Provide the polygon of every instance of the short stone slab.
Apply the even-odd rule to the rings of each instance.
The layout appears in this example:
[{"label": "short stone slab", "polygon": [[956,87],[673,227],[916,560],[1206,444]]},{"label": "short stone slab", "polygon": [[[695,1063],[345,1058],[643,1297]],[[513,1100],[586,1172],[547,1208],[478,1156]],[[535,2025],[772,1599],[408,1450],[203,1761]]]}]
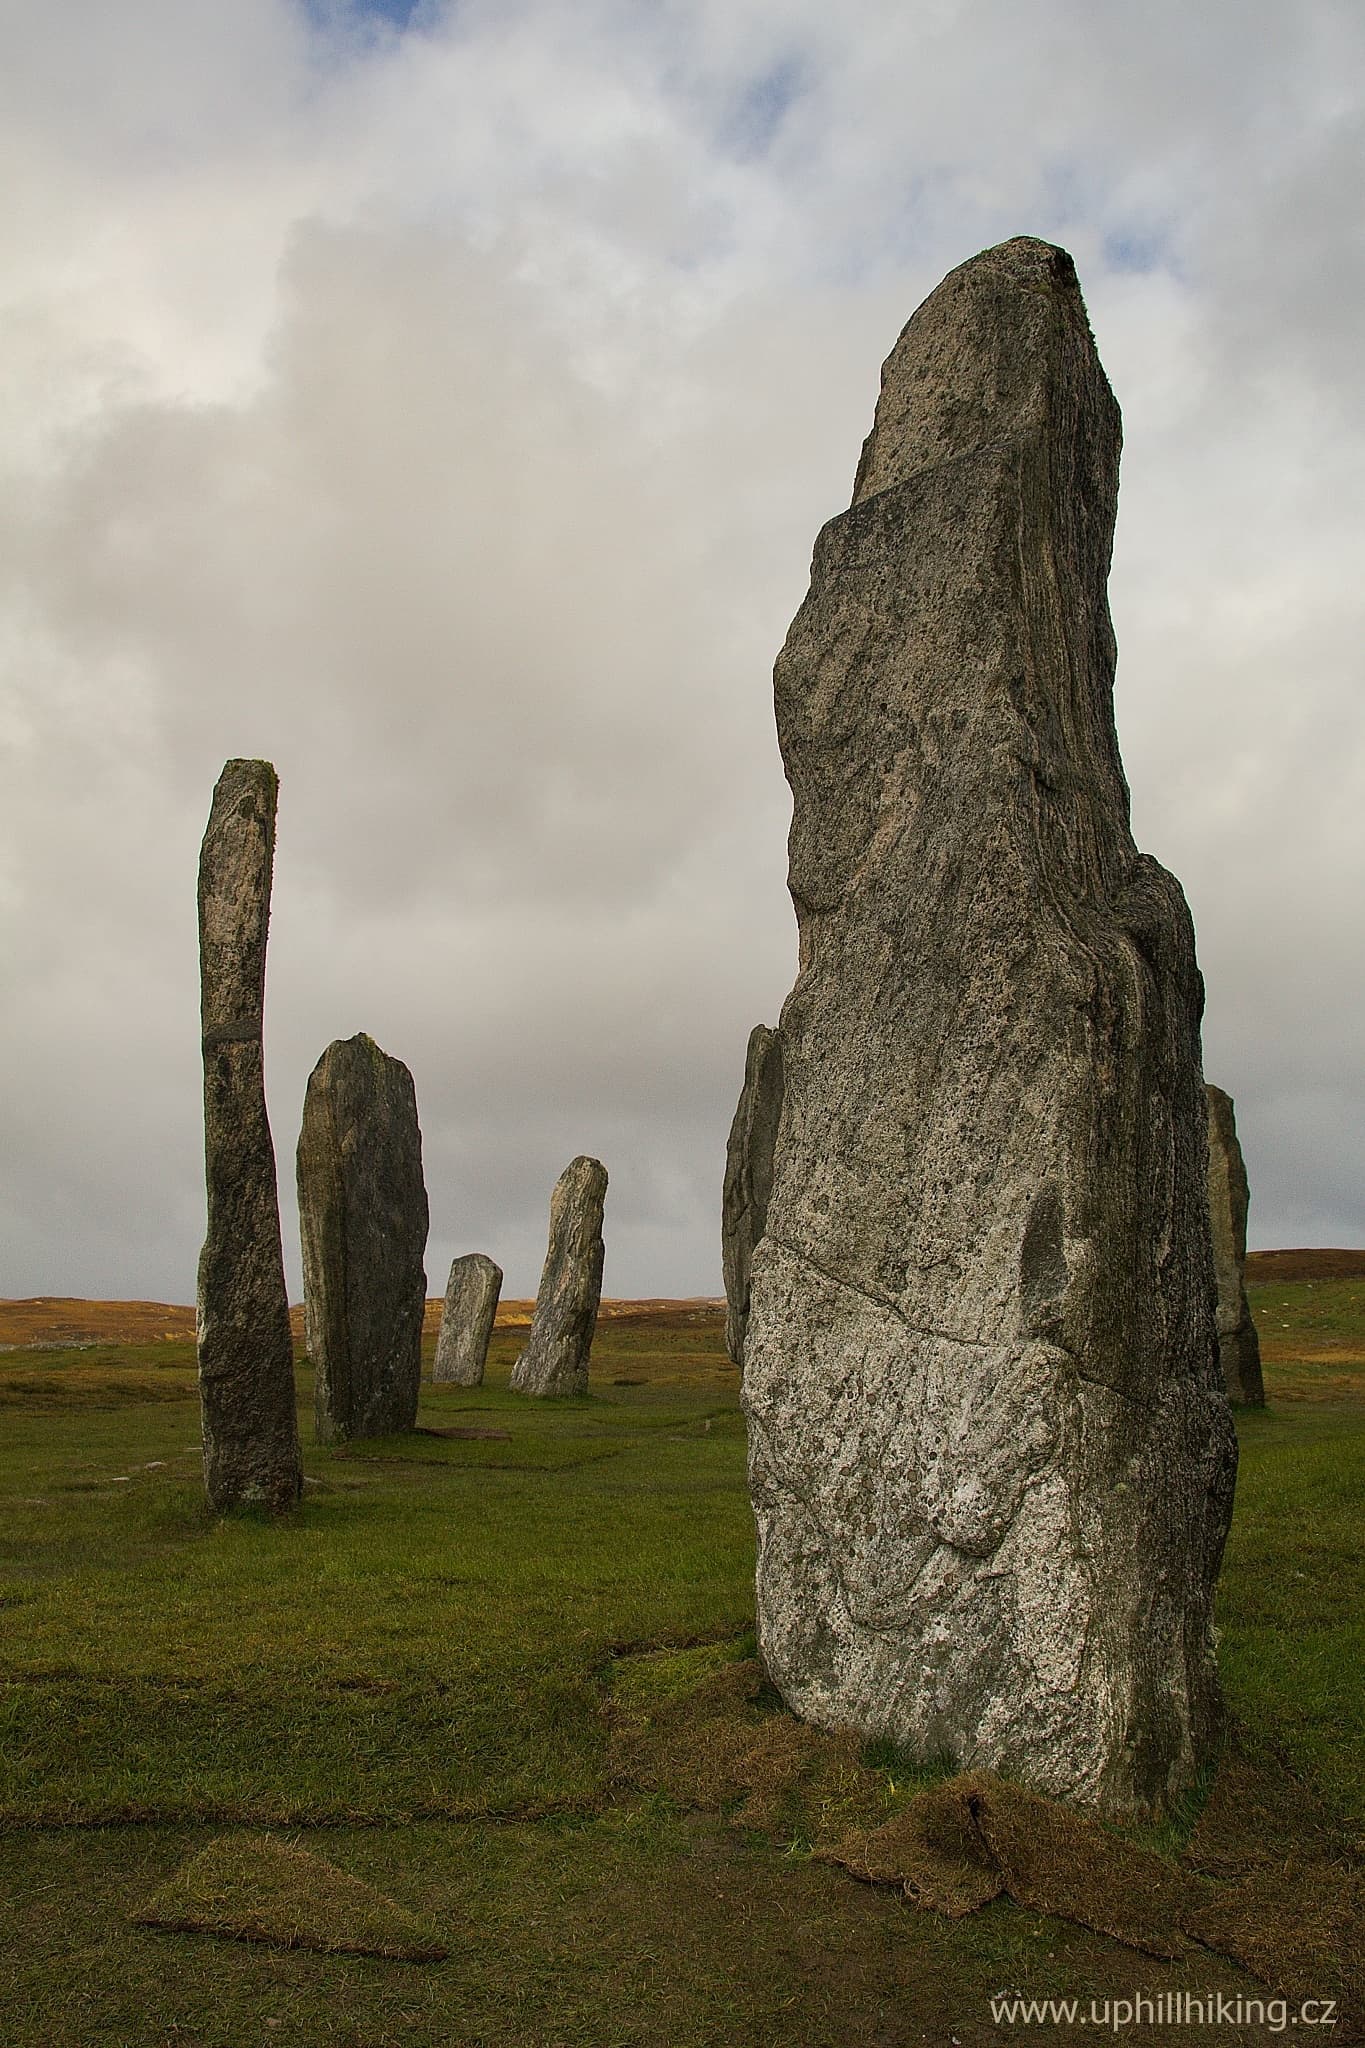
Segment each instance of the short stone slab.
[{"label": "short stone slab", "polygon": [[478,1252],[457,1257],[452,1264],[445,1296],[433,1367],[433,1382],[473,1386],[481,1385],[503,1279],[502,1270],[492,1259]]},{"label": "short stone slab", "polygon": [[548,1248],[528,1341],[513,1370],[510,1385],[516,1391],[543,1397],[563,1397],[586,1392],[591,1346],[599,1307],[604,1256],[602,1225],[608,1176],[605,1167],[594,1158],[579,1155],[562,1173],[552,1193]]},{"label": "short stone slab", "polygon": [[315,1410],[318,1441],[328,1442],[406,1432],[415,1423],[421,1372],[420,1350],[426,1288],[423,1260],[429,1220],[414,1087],[410,1071],[363,1033],[329,1046],[309,1078],[297,1158],[307,1349],[315,1371]]}]

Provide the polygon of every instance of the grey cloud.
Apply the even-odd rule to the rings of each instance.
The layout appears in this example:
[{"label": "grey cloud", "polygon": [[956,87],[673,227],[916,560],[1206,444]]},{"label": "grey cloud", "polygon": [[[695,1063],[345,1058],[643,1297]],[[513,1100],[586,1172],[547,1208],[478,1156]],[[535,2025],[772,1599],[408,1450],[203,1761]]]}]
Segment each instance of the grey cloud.
[{"label": "grey cloud", "polygon": [[823,519],[845,505],[883,354],[938,274],[987,240],[1028,227],[1073,247],[1128,431],[1114,579],[1121,730],[1138,834],[1186,883],[1208,983],[1208,1072],[1234,1093],[1253,1176],[1254,1241],[1361,1240],[1361,953],[1343,913],[1365,883],[1359,662],[1362,433],[1354,364],[1365,297],[1351,209],[1361,107],[1358,21],[1346,7],[1164,10],[1154,22],[1080,7],[828,11],[810,4],[429,8],[406,37],[328,31],[281,4],[215,14],[208,57],[142,0],[126,52],[93,15],[87,68],[59,78],[51,26],[32,21],[33,80],[12,96],[14,150],[52,177],[10,246],[27,406],[6,443],[13,479],[0,520],[0,725],[15,763],[0,876],[8,1067],[5,1291],[189,1295],[200,1217],[193,872],[211,784],[228,753],[266,753],[283,776],[267,1018],[269,1087],[286,1198],[304,1079],[327,1041],[365,1027],[414,1068],[433,1192],[432,1288],[455,1250],[491,1250],[519,1293],[536,1284],[550,1184],[573,1152],[597,1151],[610,1167],[608,1286],[619,1292],[716,1291],[718,1178],[749,1025],[774,1018],[795,952],[783,877],[787,802],[772,731],[769,674]]}]

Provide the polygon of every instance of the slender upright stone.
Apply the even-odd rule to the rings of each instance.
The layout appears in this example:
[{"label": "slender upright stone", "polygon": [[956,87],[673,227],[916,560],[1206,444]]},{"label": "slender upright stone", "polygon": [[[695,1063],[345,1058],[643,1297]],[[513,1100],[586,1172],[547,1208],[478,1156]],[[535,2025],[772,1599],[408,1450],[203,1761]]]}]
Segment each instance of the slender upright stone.
[{"label": "slender upright stone", "polygon": [[1207,1089],[1209,1128],[1208,1197],[1217,1297],[1216,1323],[1220,1361],[1229,1399],[1246,1405],[1265,1406],[1258,1336],[1244,1285],[1249,1182],[1236,1130],[1233,1100],[1223,1091],[1209,1083]]},{"label": "slender upright stone", "polygon": [[742,1367],[753,1249],[762,1235],[771,1188],[773,1161],[782,1097],[782,1060],[780,1036],[767,1026],[754,1026],[748,1043],[743,1084],[728,1142],[722,1205],[722,1268],[727,1301],[726,1346],[731,1362]]},{"label": "slender upright stone", "polygon": [[198,1266],[197,1337],[206,1493],[215,1511],[250,1503],[280,1513],[296,1504],[302,1489],[291,1332],[282,1255],[275,1158],[266,1109],[263,1074],[263,1001],[278,782],[270,762],[235,759],[227,761],[215,788],[201,852],[198,886],[207,1209],[207,1231]]},{"label": "slender upright stone", "polygon": [[602,1225],[608,1173],[598,1160],[580,1155],[561,1174],[551,1198],[548,1248],[528,1340],[513,1369],[510,1384],[514,1390],[537,1396],[563,1397],[587,1392],[590,1352],[599,1307],[604,1256]]},{"label": "slender upright stone", "polygon": [[320,1442],[409,1431],[415,1424],[421,1373],[420,1351],[426,1284],[423,1261],[429,1220],[414,1085],[409,1069],[363,1033],[328,1046],[309,1077],[297,1157],[306,1341],[315,1376],[315,1425]]},{"label": "slender upright stone", "polygon": [[1106,595],[1120,446],[1119,413],[1098,360],[1070,257],[1025,238],[985,252],[952,273],[910,320],[888,361],[850,507],[818,536],[810,589],[775,668],[778,735],[794,799],[789,877],[800,933],[800,974],[781,1014],[784,1097],[766,1219],[752,1258],[743,1376],[758,1543],[758,1638],[770,1675],[793,1709],[818,1724],[885,1736],[1116,1815],[1159,1810],[1194,1783],[1219,1721],[1210,1607],[1232,1500],[1236,1448],[1215,1345],[1199,1027],[1203,994],[1180,886],[1133,842],[1112,713],[1114,646]]},{"label": "slender upright stone", "polygon": [[455,1258],[451,1266],[434,1360],[433,1381],[470,1386],[481,1385],[503,1278],[502,1269],[490,1258],[478,1252]]}]

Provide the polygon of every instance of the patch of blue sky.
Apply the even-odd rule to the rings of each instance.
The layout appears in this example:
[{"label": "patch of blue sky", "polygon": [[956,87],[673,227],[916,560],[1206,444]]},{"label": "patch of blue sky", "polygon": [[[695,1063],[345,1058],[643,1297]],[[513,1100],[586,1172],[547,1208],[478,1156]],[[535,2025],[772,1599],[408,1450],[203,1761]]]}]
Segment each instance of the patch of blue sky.
[{"label": "patch of blue sky", "polygon": [[743,160],[752,160],[762,156],[770,147],[804,84],[804,68],[799,58],[787,57],[778,61],[750,80],[732,102],[723,125],[721,140],[730,152]]},{"label": "patch of blue sky", "polygon": [[1015,231],[1037,233],[1066,245],[1069,233],[1080,227],[1097,227],[1107,219],[1112,223],[1101,234],[1101,250],[1105,266],[1113,272],[1143,276],[1158,271],[1180,272],[1179,253],[1170,222],[1137,206],[1129,212],[1101,165],[1067,160],[1046,163],[1042,176],[1042,207],[1037,225]]},{"label": "patch of blue sky", "polygon": [[1110,269],[1125,273],[1147,274],[1159,269],[1172,267],[1172,252],[1167,237],[1155,229],[1143,229],[1130,226],[1106,233],[1102,246],[1104,261]]},{"label": "patch of blue sky", "polygon": [[304,12],[313,24],[328,31],[341,27],[363,27],[366,23],[381,24],[402,31],[408,28],[416,16],[429,16],[432,11],[430,0],[302,0]]}]

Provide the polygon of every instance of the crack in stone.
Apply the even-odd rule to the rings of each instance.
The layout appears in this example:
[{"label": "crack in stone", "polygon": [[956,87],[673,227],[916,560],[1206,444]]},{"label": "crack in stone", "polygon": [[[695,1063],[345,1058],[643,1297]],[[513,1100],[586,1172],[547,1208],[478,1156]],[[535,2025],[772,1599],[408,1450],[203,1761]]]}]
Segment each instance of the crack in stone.
[{"label": "crack in stone", "polygon": [[834,515],[826,524],[826,530],[846,521],[856,512],[928,476],[962,466],[984,455],[1002,456],[1012,448],[1026,446],[1030,438],[1027,432],[1020,432],[992,440],[981,442],[952,455],[939,455],[918,464],[879,489],[855,496],[851,504],[843,513]]},{"label": "crack in stone", "polygon": [[926,1336],[985,1350],[1001,1348],[999,1341],[970,1337],[913,1322],[896,1303],[872,1290],[844,1278],[823,1264],[812,1255],[772,1232],[767,1232],[764,1237],[842,1289],[852,1292],[895,1317],[910,1334]]}]

